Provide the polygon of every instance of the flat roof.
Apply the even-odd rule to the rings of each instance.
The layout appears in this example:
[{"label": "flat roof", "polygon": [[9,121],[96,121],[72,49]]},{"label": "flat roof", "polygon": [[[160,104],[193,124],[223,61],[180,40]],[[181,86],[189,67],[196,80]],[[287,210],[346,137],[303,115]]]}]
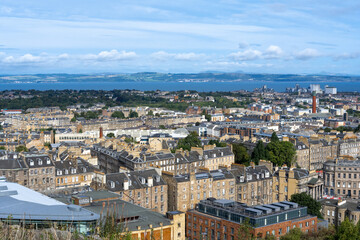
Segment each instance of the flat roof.
[{"label": "flat roof", "polygon": [[6,219],[11,215],[12,219],[27,220],[39,220],[62,221],[95,221],[101,217],[97,214],[76,205],[67,205],[63,203],[42,194],[16,183],[0,181],[0,219]]}]

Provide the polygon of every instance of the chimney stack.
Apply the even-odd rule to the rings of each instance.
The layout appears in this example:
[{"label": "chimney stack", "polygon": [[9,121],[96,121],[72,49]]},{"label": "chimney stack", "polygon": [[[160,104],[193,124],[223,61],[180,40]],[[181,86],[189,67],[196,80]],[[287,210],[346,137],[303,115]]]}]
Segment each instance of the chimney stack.
[{"label": "chimney stack", "polygon": [[100,127],[99,132],[99,138],[103,138],[103,129],[104,128]]},{"label": "chimney stack", "polygon": [[314,90],[312,93],[312,113],[316,113],[316,93]]}]

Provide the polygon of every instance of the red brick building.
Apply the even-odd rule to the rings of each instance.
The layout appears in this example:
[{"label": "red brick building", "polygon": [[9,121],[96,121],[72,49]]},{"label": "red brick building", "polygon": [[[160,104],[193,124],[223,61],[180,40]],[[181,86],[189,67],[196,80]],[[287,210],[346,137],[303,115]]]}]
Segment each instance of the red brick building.
[{"label": "red brick building", "polygon": [[228,200],[223,200],[209,199],[200,202],[195,209],[188,211],[186,215],[186,235],[189,240],[214,239],[219,240],[241,240],[241,233],[239,233],[239,225],[248,220],[253,229],[253,235],[259,238],[263,238],[267,235],[273,235],[277,238],[285,234],[294,228],[300,228],[303,232],[316,231],[317,227],[317,216],[312,216],[307,214],[307,208],[299,206],[295,203],[285,201],[279,203],[267,204],[259,206],[249,207],[245,204]]}]

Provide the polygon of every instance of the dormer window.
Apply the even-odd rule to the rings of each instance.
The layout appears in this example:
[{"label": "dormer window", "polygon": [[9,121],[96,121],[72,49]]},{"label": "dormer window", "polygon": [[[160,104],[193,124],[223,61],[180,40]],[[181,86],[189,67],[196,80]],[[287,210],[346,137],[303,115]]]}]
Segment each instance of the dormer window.
[{"label": "dormer window", "polygon": [[46,158],[46,162],[49,166],[50,162],[50,158]]},{"label": "dormer window", "polygon": [[61,170],[57,170],[57,175],[62,175],[62,171]]},{"label": "dormer window", "polygon": [[42,160],[38,158],[37,161],[38,161],[38,165],[40,165],[41,166],[43,162],[42,161]]},{"label": "dormer window", "polygon": [[76,169],[74,168],[71,169],[71,174],[75,174],[76,173]]},{"label": "dormer window", "polygon": [[110,181],[110,186],[111,188],[115,188],[115,182],[114,181]]},{"label": "dormer window", "polygon": [[68,174],[68,170],[66,168],[65,170],[65,174]]},{"label": "dormer window", "polygon": [[32,160],[30,160],[30,166],[34,166],[34,161]]}]

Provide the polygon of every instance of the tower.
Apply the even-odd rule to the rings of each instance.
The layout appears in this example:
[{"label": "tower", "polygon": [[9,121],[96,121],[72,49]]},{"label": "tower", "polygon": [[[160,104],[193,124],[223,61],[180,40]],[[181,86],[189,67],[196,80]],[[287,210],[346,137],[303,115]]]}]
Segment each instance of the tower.
[{"label": "tower", "polygon": [[314,90],[312,93],[312,113],[316,113],[316,93]]}]

